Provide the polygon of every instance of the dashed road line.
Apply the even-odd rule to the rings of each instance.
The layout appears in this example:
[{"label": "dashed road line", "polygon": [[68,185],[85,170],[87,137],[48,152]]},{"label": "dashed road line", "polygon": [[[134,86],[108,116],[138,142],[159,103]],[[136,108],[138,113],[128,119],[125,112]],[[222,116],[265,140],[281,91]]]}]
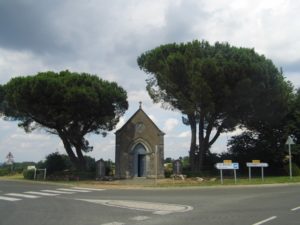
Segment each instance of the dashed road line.
[{"label": "dashed road line", "polygon": [[43,196],[56,196],[60,194],[49,193],[41,192],[32,191],[28,191],[23,193],[38,195]]},{"label": "dashed road line", "polygon": [[18,201],[23,199],[14,198],[10,197],[0,196],[0,200],[11,201]]},{"label": "dashed road line", "polygon": [[61,191],[53,190],[40,190],[43,192],[47,192],[57,194],[74,194],[74,192]]},{"label": "dashed road line", "polygon": [[100,224],[103,225],[125,225],[125,223],[116,222],[112,222],[110,223]]},{"label": "dashed road line", "polygon": [[40,196],[31,195],[18,193],[8,193],[4,195],[16,197],[30,198],[31,199],[40,198]]},{"label": "dashed road line", "polygon": [[69,189],[65,188],[58,188],[57,190],[61,191],[74,192],[78,192],[87,193],[92,191],[86,190],[75,189],[67,188]]},{"label": "dashed road line", "polygon": [[295,211],[300,209],[300,205],[299,207],[294,207],[296,208],[291,209],[291,211]]},{"label": "dashed road line", "polygon": [[77,190],[82,190],[97,191],[103,191],[107,189],[102,189],[92,188],[78,187],[72,187],[72,189],[77,189],[75,190],[79,189]]},{"label": "dashed road line", "polygon": [[273,216],[271,217],[266,219],[258,222],[252,225],[260,225],[268,222],[277,218],[277,216]]}]

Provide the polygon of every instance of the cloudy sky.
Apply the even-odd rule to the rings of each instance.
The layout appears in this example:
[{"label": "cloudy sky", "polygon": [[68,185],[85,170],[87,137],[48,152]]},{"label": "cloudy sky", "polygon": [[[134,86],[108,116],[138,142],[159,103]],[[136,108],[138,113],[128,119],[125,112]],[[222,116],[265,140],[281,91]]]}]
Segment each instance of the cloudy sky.
[{"label": "cloudy sky", "polygon": [[[273,60],[277,67],[282,67],[287,80],[291,80],[295,87],[300,86],[300,25],[300,1],[296,0],[140,0],[40,0],[0,0],[0,84],[5,84],[13,77],[23,75],[32,75],[42,71],[57,71],[66,70],[96,74],[105,80],[115,81],[127,90],[130,105],[129,109],[118,125],[119,128],[138,108],[138,102],[143,101],[143,108],[165,133],[165,157],[177,157],[187,155],[190,141],[189,128],[181,124],[181,115],[177,112],[172,112],[161,109],[159,105],[154,105],[145,90],[147,75],[138,68],[136,60],[141,53],[163,44],[175,42],[186,42],[194,40],[206,40],[213,44],[215,41],[228,42],[232,45],[253,48],[258,52]],[[46,134],[41,131],[27,134],[17,127],[17,123],[0,120],[0,161],[4,162],[8,152],[12,152],[16,161],[40,161],[48,154],[55,151],[64,152],[63,146],[58,137]],[[114,132],[104,138],[94,135],[87,136],[94,147],[94,151],[88,155],[97,158],[114,159]],[[226,151],[226,141],[232,134],[223,134],[213,147],[213,151],[217,152]]]}]

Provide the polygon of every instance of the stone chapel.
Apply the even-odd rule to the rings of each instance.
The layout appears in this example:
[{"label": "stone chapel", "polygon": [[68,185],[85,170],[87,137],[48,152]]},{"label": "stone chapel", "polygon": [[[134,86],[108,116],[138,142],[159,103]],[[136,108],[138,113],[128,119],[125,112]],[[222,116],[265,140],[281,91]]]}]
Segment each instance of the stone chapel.
[{"label": "stone chapel", "polygon": [[124,179],[141,177],[148,178],[164,178],[164,134],[143,110],[141,102],[139,108],[133,115],[124,125],[123,127],[116,131],[115,164],[115,176],[119,179]]}]

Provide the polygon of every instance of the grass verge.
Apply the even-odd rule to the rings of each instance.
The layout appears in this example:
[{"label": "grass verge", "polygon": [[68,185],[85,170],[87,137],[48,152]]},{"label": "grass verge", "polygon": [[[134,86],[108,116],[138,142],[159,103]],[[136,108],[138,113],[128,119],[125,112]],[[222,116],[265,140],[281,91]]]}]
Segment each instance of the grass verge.
[{"label": "grass verge", "polygon": [[[267,177],[263,180],[260,178],[252,178],[250,181],[247,177],[237,178],[236,185],[234,179],[230,178],[225,178],[222,185],[220,179],[212,178],[204,178],[204,180],[193,178],[188,178],[184,180],[162,179],[154,180],[156,179],[132,179],[126,180],[104,181],[85,180],[81,181],[43,181],[39,180],[38,182],[45,183],[57,184],[61,184],[73,186],[78,186],[100,188],[153,188],[158,187],[162,188],[183,187],[204,187],[238,185],[255,185],[278,184],[285,184],[300,183],[300,176],[296,176],[291,179],[287,176],[283,177]],[[22,173],[10,176],[4,176],[0,177],[0,179],[19,180],[24,180]]]}]

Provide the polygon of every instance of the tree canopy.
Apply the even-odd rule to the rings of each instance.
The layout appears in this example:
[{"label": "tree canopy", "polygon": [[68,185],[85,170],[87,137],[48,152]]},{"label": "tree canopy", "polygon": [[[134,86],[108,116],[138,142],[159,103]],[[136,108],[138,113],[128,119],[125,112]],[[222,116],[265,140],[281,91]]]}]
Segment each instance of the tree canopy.
[{"label": "tree canopy", "polygon": [[37,128],[43,128],[49,133],[58,135],[64,144],[65,149],[74,165],[79,169],[84,169],[85,163],[83,153],[93,150],[85,138],[85,134],[92,133],[105,135],[107,131],[111,131],[128,108],[127,95],[126,91],[115,83],[100,79],[98,76],[85,73],[78,73],[66,71],[62,71],[58,73],[52,72],[37,73],[39,74],[32,76],[17,77],[12,79],[0,89],[0,98],[3,92],[0,111],[5,115],[6,119],[16,120],[20,121],[19,126],[23,128],[26,132],[30,132]]},{"label": "tree canopy", "polygon": [[152,99],[157,103],[161,102],[165,108],[170,108],[174,110],[178,110],[184,115],[183,122],[191,127],[190,163],[193,170],[198,171],[202,170],[210,148],[222,133],[234,130],[238,126],[250,127],[260,121],[275,123],[287,112],[286,103],[292,90],[291,85],[285,81],[282,74],[269,59],[256,53],[253,49],[232,47],[227,43],[216,43],[212,45],[205,41],[196,41],[186,43],[162,45],[140,55],[137,60],[139,67],[150,75],[147,81],[147,90]]}]

